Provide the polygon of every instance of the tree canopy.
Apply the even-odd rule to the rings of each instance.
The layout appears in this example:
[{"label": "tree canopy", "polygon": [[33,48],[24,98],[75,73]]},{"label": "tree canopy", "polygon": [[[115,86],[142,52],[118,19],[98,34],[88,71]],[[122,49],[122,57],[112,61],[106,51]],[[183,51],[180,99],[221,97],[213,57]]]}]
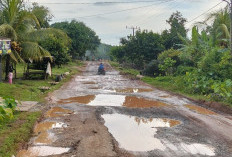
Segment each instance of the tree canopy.
[{"label": "tree canopy", "polygon": [[66,32],[71,39],[72,40],[71,45],[69,50],[69,54],[73,57],[71,58],[82,58],[85,54],[87,50],[93,51],[97,48],[100,43],[100,39],[99,38],[93,30],[85,25],[83,22],[79,22],[74,20],[70,22],[61,22],[52,24],[51,27],[55,28],[60,29]]}]

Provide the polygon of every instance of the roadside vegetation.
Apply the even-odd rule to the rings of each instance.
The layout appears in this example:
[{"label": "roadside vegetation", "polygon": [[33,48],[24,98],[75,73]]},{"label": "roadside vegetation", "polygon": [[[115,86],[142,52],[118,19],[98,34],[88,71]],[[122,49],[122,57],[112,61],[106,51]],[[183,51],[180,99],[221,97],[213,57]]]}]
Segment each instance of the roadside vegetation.
[{"label": "roadside vegetation", "polygon": [[[53,17],[48,8],[44,6],[34,3],[30,6],[26,5],[23,0],[0,0],[0,39],[11,39],[11,53],[8,54],[4,52],[1,55],[2,72],[1,72],[4,79],[0,81],[0,98],[5,98],[0,104],[0,156],[10,157],[18,151],[24,143],[28,142],[32,134],[34,125],[41,116],[41,112],[25,112],[15,111],[15,101],[32,101],[45,102],[44,98],[47,96],[48,92],[51,92],[61,87],[66,82],[70,80],[72,76],[78,73],[77,67],[84,65],[79,59],[83,59],[87,50],[94,52],[100,43],[100,39],[92,29],[87,26],[82,22],[77,21],[54,23],[51,27],[50,23]],[[48,60],[51,64],[52,70],[52,75],[45,80],[38,74],[40,67],[47,68]],[[31,77],[25,77],[26,70],[29,66],[34,67],[33,72]],[[13,84],[8,84],[9,74],[13,70],[14,75]],[[61,75],[63,80],[59,79],[59,83],[55,83],[57,77],[61,78]],[[44,74],[42,70],[39,74]],[[63,78],[63,74],[67,73]],[[7,100],[8,105],[5,104]]]},{"label": "roadside vegetation", "polygon": [[232,55],[230,52],[230,27],[229,8],[227,7],[209,15],[208,16],[205,21],[197,23],[192,29],[190,38],[187,37],[187,30],[185,27],[187,20],[178,12],[173,13],[167,22],[170,26],[170,29],[164,31],[160,34],[145,30],[141,30],[136,32],[135,36],[130,36],[121,39],[121,46],[116,46],[111,49],[111,59],[118,62],[126,69],[131,68],[138,70],[141,74],[146,75],[142,80],[157,87],[169,90],[189,96],[201,99],[212,101],[222,102],[225,104],[232,104]]}]

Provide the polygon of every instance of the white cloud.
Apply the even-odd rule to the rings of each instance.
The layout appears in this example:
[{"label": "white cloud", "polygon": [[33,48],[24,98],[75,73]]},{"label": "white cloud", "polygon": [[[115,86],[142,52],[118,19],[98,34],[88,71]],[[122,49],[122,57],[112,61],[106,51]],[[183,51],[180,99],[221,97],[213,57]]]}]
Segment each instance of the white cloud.
[{"label": "white cloud", "polygon": [[[88,26],[94,29],[104,43],[118,45],[120,37],[124,37],[132,33],[132,30],[127,30],[125,26],[138,26],[144,29],[152,30],[155,32],[160,32],[165,29],[169,27],[166,23],[166,21],[170,16],[174,12],[177,10],[181,12],[186,19],[190,20],[196,17],[209,9],[220,2],[220,0],[176,0],[164,3],[165,0],[152,0],[155,2],[137,3],[118,3],[114,4],[110,3],[84,4],[42,4],[45,3],[87,3],[104,2],[102,1],[111,2],[123,2],[134,1],[132,0],[48,0],[30,0],[30,2],[37,2],[48,7],[51,11],[54,16],[53,22],[62,21],[76,19],[84,22]],[[147,7],[111,14],[107,14],[107,13],[119,11],[134,8],[141,7],[146,5]],[[98,14],[105,14],[91,17],[81,18],[80,17],[92,15]],[[223,3],[214,9],[217,9],[223,7],[227,4]],[[196,20],[197,21],[203,20],[204,15]],[[186,27],[191,27],[192,23],[188,23]]]}]

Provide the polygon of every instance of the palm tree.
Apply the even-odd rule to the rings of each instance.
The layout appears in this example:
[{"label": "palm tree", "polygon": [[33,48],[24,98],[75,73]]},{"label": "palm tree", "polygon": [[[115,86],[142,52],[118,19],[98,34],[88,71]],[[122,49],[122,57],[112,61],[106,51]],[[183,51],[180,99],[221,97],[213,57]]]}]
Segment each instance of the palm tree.
[{"label": "palm tree", "polygon": [[[40,40],[45,36],[50,34],[63,35],[64,39],[68,39],[64,36],[67,35],[59,30],[55,29],[41,29],[40,24],[41,19],[39,21],[36,15],[31,11],[25,10],[23,7],[23,1],[21,0],[0,0],[0,5],[2,6],[0,9],[0,18],[3,23],[5,23],[0,26],[0,36],[9,38],[13,41],[20,43],[21,48],[22,46],[21,52],[19,52],[15,50],[10,54],[5,57],[6,66],[5,69],[6,75],[5,79],[7,79],[9,63],[9,59],[15,63],[25,60],[25,59],[38,60],[45,56],[51,56],[49,52],[40,46],[38,42]],[[38,10],[40,8],[37,8],[37,12]]]}]

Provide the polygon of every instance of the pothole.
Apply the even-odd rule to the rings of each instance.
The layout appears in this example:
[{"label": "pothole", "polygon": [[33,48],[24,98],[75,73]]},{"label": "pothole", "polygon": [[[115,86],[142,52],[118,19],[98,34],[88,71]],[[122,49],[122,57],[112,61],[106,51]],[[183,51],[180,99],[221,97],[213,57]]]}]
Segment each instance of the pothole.
[{"label": "pothole", "polygon": [[208,115],[216,115],[216,113],[214,112],[199,106],[189,104],[185,104],[187,105],[183,105],[188,108],[189,108],[189,109],[201,114]]},{"label": "pothole", "polygon": [[167,147],[162,143],[160,139],[156,138],[154,138],[154,135],[157,134],[157,128],[163,127],[167,127],[167,128],[176,126],[180,124],[181,122],[176,120],[156,118],[152,119],[141,118],[137,117],[118,114],[106,114],[101,116],[104,118],[106,127],[108,127],[109,131],[115,138],[118,142],[119,143],[119,147],[130,151],[149,151],[157,149],[160,150],[164,151]]},{"label": "pothole", "polygon": [[34,144],[40,145],[45,144],[50,144],[54,141],[55,137],[56,136],[52,133],[48,131],[50,130],[59,128],[63,128],[68,126],[64,123],[58,122],[44,122],[37,124],[35,127],[34,132],[36,136],[37,134],[37,136],[34,141]]},{"label": "pothole", "polygon": [[133,108],[142,108],[157,107],[161,107],[168,106],[168,104],[162,103],[164,102],[149,100],[144,98],[131,96],[127,96],[125,99],[125,103],[124,101],[123,106]]},{"label": "pothole", "polygon": [[52,117],[53,118],[57,117],[64,116],[67,114],[69,114],[73,113],[73,111],[59,107],[53,107],[48,111],[47,112],[45,115],[46,118]]},{"label": "pothole", "polygon": [[114,89],[116,92],[121,93],[136,93],[149,92],[153,91],[153,89],[143,88],[127,88],[125,89]]},{"label": "pothole", "polygon": [[29,147],[28,150],[20,150],[22,151],[18,152],[17,157],[33,157],[42,156],[59,155],[65,153],[66,153],[71,149],[69,148],[58,147],[44,146],[36,146],[32,147]]},{"label": "pothole", "polygon": [[58,101],[59,104],[74,103],[88,104],[89,103],[94,100],[96,96],[94,95],[87,95],[85,96],[73,97],[65,99],[62,99]]},{"label": "pothole", "polygon": [[77,103],[86,104],[92,106],[122,106],[132,108],[145,108],[156,107],[160,107],[171,106],[167,104],[159,101],[157,101],[151,100],[140,97],[131,96],[119,95],[112,95],[104,94],[101,94],[97,95],[91,95],[75,97],[60,100],[59,103],[65,104],[66,103]]}]

